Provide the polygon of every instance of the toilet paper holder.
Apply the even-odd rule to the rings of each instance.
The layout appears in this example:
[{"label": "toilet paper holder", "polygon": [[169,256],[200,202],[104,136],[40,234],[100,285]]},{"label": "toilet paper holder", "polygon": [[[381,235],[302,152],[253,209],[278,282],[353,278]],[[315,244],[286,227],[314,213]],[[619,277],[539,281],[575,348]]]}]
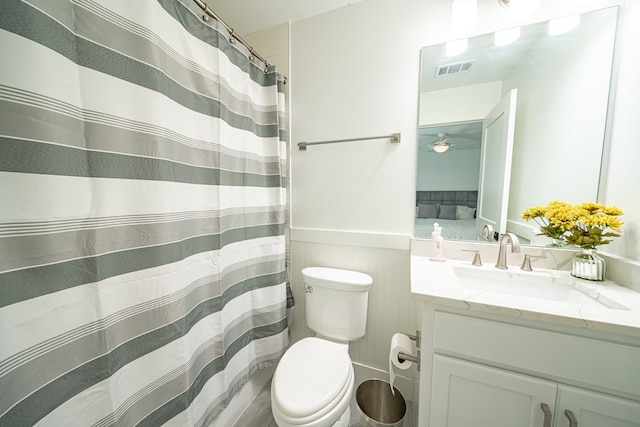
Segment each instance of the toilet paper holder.
[{"label": "toilet paper holder", "polygon": [[416,367],[419,372],[420,370],[420,356],[421,336],[421,332],[417,330],[415,335],[407,334],[406,333],[407,337],[416,342],[416,348],[417,354],[416,356],[407,354],[403,352],[398,352],[398,359],[401,361],[407,360],[416,363]]}]

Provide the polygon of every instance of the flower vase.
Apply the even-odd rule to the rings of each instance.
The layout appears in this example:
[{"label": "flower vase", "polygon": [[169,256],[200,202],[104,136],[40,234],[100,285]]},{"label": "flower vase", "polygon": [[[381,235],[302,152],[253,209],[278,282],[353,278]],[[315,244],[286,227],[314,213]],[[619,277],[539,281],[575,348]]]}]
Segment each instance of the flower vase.
[{"label": "flower vase", "polygon": [[586,249],[582,248],[580,252],[573,255],[571,265],[571,275],[575,277],[581,278],[594,281],[601,281],[605,279],[606,268],[606,264],[605,260],[598,256],[595,248],[591,249]]}]

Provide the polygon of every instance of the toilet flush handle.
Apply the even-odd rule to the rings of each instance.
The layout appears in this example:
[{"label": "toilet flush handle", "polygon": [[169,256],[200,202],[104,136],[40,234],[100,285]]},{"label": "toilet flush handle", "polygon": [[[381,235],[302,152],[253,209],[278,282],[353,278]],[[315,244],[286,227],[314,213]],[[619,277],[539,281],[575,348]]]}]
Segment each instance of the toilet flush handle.
[{"label": "toilet flush handle", "polygon": [[305,286],[299,285],[298,288],[302,289],[306,292],[304,293],[312,293],[313,291],[313,287],[310,285]]}]

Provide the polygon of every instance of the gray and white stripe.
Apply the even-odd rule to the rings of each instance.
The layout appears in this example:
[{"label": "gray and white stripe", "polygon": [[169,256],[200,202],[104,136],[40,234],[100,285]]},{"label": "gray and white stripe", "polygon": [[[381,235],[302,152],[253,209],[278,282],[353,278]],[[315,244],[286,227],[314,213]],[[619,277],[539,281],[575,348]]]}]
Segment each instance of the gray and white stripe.
[{"label": "gray and white stripe", "polygon": [[180,0],[4,0],[0,10],[0,206],[0,426],[35,425],[160,425],[174,422],[201,425],[211,420],[255,370],[276,363],[286,345],[285,194],[286,137],[280,80],[274,70],[265,71],[254,63],[213,23],[202,23],[196,5]]}]

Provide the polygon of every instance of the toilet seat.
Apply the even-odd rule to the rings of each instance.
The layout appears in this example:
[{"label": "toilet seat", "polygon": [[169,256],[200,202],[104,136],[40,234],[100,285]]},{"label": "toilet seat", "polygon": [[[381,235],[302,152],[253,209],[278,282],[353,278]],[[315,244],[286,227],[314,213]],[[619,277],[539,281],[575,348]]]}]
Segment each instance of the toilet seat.
[{"label": "toilet seat", "polygon": [[[272,404],[279,417],[288,424],[295,425],[310,424],[335,410],[339,406],[347,408],[354,381],[352,364],[345,345],[318,338],[312,337],[302,339],[287,350],[280,361],[272,379]],[[340,416],[342,411],[336,411],[336,419]]]}]

